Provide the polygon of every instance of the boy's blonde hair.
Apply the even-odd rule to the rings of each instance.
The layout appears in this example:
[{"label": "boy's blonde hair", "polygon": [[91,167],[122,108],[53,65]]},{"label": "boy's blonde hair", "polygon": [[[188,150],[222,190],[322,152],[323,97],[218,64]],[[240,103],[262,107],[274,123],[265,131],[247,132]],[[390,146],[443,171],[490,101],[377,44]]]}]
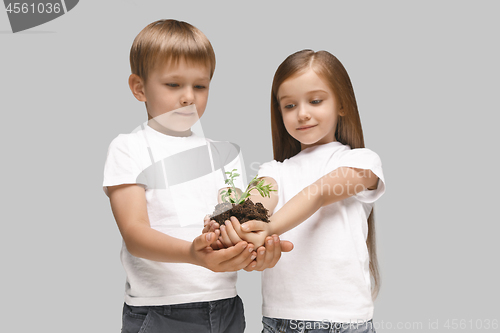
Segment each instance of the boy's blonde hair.
[{"label": "boy's blonde hair", "polygon": [[215,68],[215,53],[209,40],[200,30],[188,23],[171,19],[154,22],[145,27],[136,37],[131,48],[130,55],[130,63],[132,73],[137,75],[146,81],[150,72],[158,66],[164,65],[168,63],[177,64],[179,60],[184,60],[191,63],[204,65],[208,67],[210,71],[210,78],[212,78]]}]

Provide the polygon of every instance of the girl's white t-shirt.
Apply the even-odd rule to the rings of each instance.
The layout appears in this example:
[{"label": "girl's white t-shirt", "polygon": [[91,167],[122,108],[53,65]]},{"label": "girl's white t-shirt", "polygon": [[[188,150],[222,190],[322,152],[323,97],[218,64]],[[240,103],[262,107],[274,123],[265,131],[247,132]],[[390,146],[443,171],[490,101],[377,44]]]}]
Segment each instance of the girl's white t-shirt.
[{"label": "girl's white t-shirt", "polygon": [[[284,253],[274,268],[262,272],[263,315],[268,317],[300,320],[338,322],[346,323],[370,320],[373,316],[373,306],[369,267],[369,258],[366,241],[368,231],[367,220],[374,203],[385,191],[385,186],[380,157],[369,149],[353,149],[336,141],[304,149],[293,157],[282,162],[273,161],[263,164],[258,173],[259,177],[271,177],[278,183],[279,200],[274,212],[278,211],[285,203],[305,188],[327,174],[341,167],[369,169],[379,178],[377,189],[363,191],[346,199],[321,208],[309,218],[298,226],[282,234],[280,239],[292,241],[294,248],[290,253]],[[329,189],[340,194],[343,189],[340,187]]]},{"label": "girl's white t-shirt", "polygon": [[[144,187],[147,201],[147,210],[151,228],[180,239],[191,241],[202,233],[204,215],[212,213],[217,202],[217,190],[225,186],[223,173],[219,169],[197,178],[170,186],[167,182],[175,180],[171,175],[165,175],[165,170],[169,168],[166,164],[166,158],[199,147],[207,146],[207,139],[194,134],[188,137],[177,137],[165,135],[146,125],[141,130],[128,134],[121,134],[112,141],[109,147],[105,165],[103,186],[106,194],[108,186],[124,184],[138,184]],[[126,273],[125,302],[133,306],[143,306],[166,305],[217,300],[236,296],[236,286],[237,272],[222,273],[215,273],[203,267],[185,263],[167,263],[153,261],[136,257],[130,254],[123,241],[121,253],[121,260]],[[192,168],[198,168],[203,161],[194,160],[177,168],[177,178],[193,172]],[[239,153],[236,158],[226,166],[224,170],[241,169],[241,161]],[[237,186],[243,186],[237,181]]]}]

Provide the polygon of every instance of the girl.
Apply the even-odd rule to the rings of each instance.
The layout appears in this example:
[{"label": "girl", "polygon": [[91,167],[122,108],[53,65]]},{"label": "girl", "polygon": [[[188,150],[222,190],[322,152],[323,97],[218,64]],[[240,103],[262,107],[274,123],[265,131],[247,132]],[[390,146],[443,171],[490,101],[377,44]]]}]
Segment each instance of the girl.
[{"label": "girl", "polygon": [[258,175],[277,190],[268,198],[262,198],[258,193],[250,199],[261,202],[273,213],[269,223],[250,221],[240,226],[235,218],[221,227],[221,242],[228,246],[242,238],[259,246],[267,236],[277,234],[293,243],[295,250],[280,259],[273,269],[265,270],[262,274],[264,332],[373,332],[373,300],[379,288],[373,213],[373,203],[386,191],[379,155],[365,148],[361,125],[353,89],[348,74],[337,58],[325,51],[302,50],[289,56],[276,71],[272,87],[271,107],[274,160],[261,166]]}]

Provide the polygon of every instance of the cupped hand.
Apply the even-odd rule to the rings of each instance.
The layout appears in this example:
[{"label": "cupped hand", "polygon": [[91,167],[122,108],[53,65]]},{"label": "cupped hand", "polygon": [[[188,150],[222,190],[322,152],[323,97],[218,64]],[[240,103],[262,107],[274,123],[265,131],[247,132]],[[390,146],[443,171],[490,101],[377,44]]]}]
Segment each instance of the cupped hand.
[{"label": "cupped hand", "polygon": [[210,246],[216,238],[216,233],[209,233],[203,234],[194,239],[190,247],[190,252],[192,263],[209,269],[215,272],[221,272],[236,271],[246,267],[256,258],[253,245],[243,241],[225,249],[215,250]]},{"label": "cupped hand", "polygon": [[[215,239],[210,245],[214,250],[217,250],[222,249],[227,247],[223,245],[219,239],[220,234],[220,230],[219,225],[215,220],[210,220],[210,215],[206,215],[204,218],[204,227],[202,231],[202,235],[207,233],[212,232],[216,234],[216,238]],[[231,245],[235,245],[237,243],[235,243]]]},{"label": "cupped hand", "polygon": [[281,241],[278,235],[275,234],[271,236],[265,238],[265,246],[262,246],[257,249],[257,258],[253,261],[246,267],[244,269],[249,272],[256,270],[257,271],[262,271],[268,268],[274,267],[280,259],[282,252],[290,252],[293,248],[293,244],[288,241]]}]

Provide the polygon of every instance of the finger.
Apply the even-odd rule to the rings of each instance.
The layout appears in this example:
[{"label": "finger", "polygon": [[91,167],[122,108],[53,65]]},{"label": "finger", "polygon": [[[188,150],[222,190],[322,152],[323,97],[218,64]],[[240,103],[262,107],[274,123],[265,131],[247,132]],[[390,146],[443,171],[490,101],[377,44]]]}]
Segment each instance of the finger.
[{"label": "finger", "polygon": [[218,247],[217,242],[220,232],[219,230],[216,230],[214,233],[214,237],[210,239],[212,239],[212,243],[210,245],[214,250],[218,250],[219,249],[219,245]]},{"label": "finger", "polygon": [[206,215],[204,218],[204,226],[206,226],[210,221],[210,215]]},{"label": "finger", "polygon": [[219,240],[223,243],[225,247],[229,247],[233,245],[227,233],[227,229],[225,225],[222,225],[220,228],[220,235]]},{"label": "finger", "polygon": [[248,243],[243,241],[235,245],[228,248],[225,248],[218,251],[217,250],[213,257],[216,257],[215,261],[219,263],[222,263],[228,261],[237,257],[243,253],[246,255],[249,255],[249,251],[244,249],[248,248]]},{"label": "finger", "polygon": [[216,246],[217,245],[219,249],[224,249],[225,247],[220,240],[217,240],[216,242]]},{"label": "finger", "polygon": [[251,261],[249,265],[244,268],[245,271],[250,272],[254,271],[256,267],[257,263],[256,260],[252,260],[254,261]]},{"label": "finger", "polygon": [[220,229],[220,228],[219,224],[215,221],[211,221],[210,224],[210,231],[214,231]]},{"label": "finger", "polygon": [[236,218],[235,219],[231,219],[231,221],[226,221],[226,230],[229,237],[232,243],[235,244],[243,240],[239,237],[239,236],[236,230],[240,228],[239,223]]},{"label": "finger", "polygon": [[257,249],[257,251],[256,266],[253,268],[258,271],[262,271],[265,267],[266,247],[264,246],[262,246]]},{"label": "finger", "polygon": [[249,265],[251,261],[255,258],[253,249],[253,245],[246,242],[241,242],[229,248],[218,251],[224,253],[224,255],[227,259],[219,263],[219,267],[221,268],[221,271],[236,271],[241,269]]},{"label": "finger", "polygon": [[204,220],[204,226],[202,230],[202,233],[206,233],[212,231],[211,229],[210,231],[210,221],[206,222],[208,221]]},{"label": "finger", "polygon": [[272,238],[273,243],[273,247],[274,251],[272,256],[270,256],[269,260],[269,264],[268,268],[271,268],[275,266],[281,257],[281,251],[282,253],[281,246],[281,245],[279,237],[277,235],[273,235]]},{"label": "finger", "polygon": [[214,242],[209,246],[214,250],[219,250],[220,248],[217,242],[218,241]]},{"label": "finger", "polygon": [[214,231],[215,237],[214,243],[215,242],[216,242],[220,236],[220,231],[221,230],[217,229]]},{"label": "finger", "polygon": [[258,231],[265,230],[266,228],[267,223],[265,222],[253,220],[245,222],[241,225],[241,229],[246,232]]},{"label": "finger", "polygon": [[198,251],[204,249],[210,245],[216,238],[215,233],[207,233],[201,235],[197,237],[193,240],[194,249]]},{"label": "finger", "polygon": [[290,241],[282,241],[284,240],[280,241],[281,251],[284,252],[289,252],[293,250],[294,246]]},{"label": "finger", "polygon": [[[266,249],[266,253],[264,263],[264,268],[273,268],[281,255],[281,251],[280,250],[277,254],[276,251],[276,245],[275,241],[273,237],[268,237],[267,236],[265,245]],[[279,245],[279,240],[278,243]]]},{"label": "finger", "polygon": [[249,244],[246,250],[245,250],[237,256],[229,260],[228,260],[220,265],[223,267],[224,271],[236,271],[242,269],[246,267],[255,259],[257,255],[253,249],[253,245]]}]

